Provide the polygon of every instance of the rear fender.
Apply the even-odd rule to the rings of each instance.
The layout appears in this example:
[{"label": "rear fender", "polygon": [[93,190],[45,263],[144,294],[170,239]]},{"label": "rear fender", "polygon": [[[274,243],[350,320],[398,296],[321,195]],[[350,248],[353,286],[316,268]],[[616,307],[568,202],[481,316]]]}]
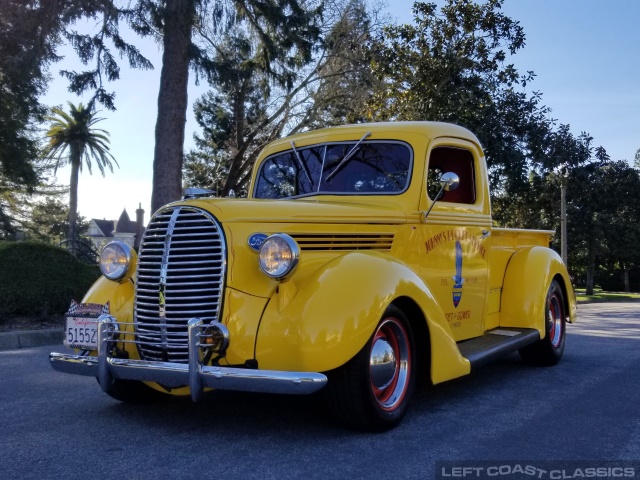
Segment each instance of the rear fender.
[{"label": "rear fender", "polygon": [[[413,299],[420,307],[427,322],[432,351],[432,382],[437,383],[470,373],[469,362],[461,356],[442,311],[425,284],[409,267],[388,256],[373,252],[354,252],[334,259],[298,286],[282,284],[265,309],[259,328],[255,354],[261,369],[326,372],[342,366],[357,354],[370,338],[386,309],[396,298],[405,297]],[[292,297],[283,302],[282,296]]]},{"label": "rear fender", "polygon": [[506,268],[501,299],[500,325],[507,327],[534,328],[540,332],[540,339],[545,337],[545,318],[546,298],[549,286],[555,277],[560,283],[565,293],[565,306],[568,313],[570,322],[574,322],[576,318],[576,307],[575,296],[572,285],[565,266],[557,253],[548,248],[536,246],[516,252],[511,258]]}]

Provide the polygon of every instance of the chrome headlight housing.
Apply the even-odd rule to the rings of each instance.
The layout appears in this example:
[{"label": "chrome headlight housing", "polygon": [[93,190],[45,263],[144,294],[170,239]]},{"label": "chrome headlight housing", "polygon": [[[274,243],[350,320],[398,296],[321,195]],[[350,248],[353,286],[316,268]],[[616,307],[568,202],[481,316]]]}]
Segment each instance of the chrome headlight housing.
[{"label": "chrome headlight housing", "polygon": [[268,276],[275,279],[280,280],[291,274],[298,264],[300,254],[300,250],[296,241],[288,235],[284,234],[273,234],[266,239],[261,246],[259,252],[259,265],[263,272]]},{"label": "chrome headlight housing", "polygon": [[132,276],[137,260],[137,253],[128,245],[121,241],[114,241],[107,244],[102,250],[100,256],[100,269],[103,275],[110,280],[119,281],[123,281],[128,279]]}]

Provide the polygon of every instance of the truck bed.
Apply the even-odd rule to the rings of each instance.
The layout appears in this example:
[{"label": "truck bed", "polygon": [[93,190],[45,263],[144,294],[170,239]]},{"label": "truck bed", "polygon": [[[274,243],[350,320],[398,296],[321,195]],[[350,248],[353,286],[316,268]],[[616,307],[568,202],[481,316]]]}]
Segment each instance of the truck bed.
[{"label": "truck bed", "polygon": [[493,243],[493,247],[517,249],[532,246],[539,246],[548,247],[552,238],[556,232],[552,230],[535,230],[523,229],[501,228],[492,228]]}]

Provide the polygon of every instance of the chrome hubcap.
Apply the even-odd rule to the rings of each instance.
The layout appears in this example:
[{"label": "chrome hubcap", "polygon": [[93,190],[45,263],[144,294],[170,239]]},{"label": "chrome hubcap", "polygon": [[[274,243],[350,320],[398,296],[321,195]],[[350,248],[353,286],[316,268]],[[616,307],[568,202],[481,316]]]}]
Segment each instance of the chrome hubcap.
[{"label": "chrome hubcap", "polygon": [[393,381],[396,371],[396,359],[394,350],[387,340],[383,338],[379,338],[375,342],[372,348],[371,354],[370,365],[371,379],[373,386],[377,389],[381,390],[387,387]]},{"label": "chrome hubcap", "polygon": [[556,349],[560,344],[562,339],[563,327],[563,320],[562,308],[559,300],[557,296],[553,295],[549,301],[548,320],[550,323],[549,335],[552,346]]},{"label": "chrome hubcap", "polygon": [[380,407],[385,410],[390,411],[394,410],[402,401],[409,385],[411,364],[411,355],[409,339],[406,331],[402,324],[396,318],[388,318],[381,323],[374,335],[371,347],[369,370],[370,370],[370,380],[372,391]]}]

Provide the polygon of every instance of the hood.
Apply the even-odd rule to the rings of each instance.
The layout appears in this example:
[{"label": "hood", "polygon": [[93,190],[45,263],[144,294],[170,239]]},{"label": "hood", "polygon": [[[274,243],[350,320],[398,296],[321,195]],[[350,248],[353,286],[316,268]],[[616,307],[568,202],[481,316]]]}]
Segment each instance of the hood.
[{"label": "hood", "polygon": [[399,203],[387,200],[383,200],[377,197],[370,203],[343,202],[330,200],[319,200],[315,197],[280,200],[239,199],[234,198],[214,199],[195,199],[178,202],[171,205],[187,205],[207,210],[224,223],[359,223],[401,224],[407,222],[407,214]]}]

